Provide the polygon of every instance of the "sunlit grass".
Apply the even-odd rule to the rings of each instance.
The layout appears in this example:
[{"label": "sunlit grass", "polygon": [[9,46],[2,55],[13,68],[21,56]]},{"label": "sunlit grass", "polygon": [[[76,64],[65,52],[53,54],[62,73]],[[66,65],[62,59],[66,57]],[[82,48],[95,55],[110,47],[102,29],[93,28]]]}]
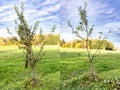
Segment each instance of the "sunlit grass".
[{"label": "sunlit grass", "polygon": [[[75,78],[79,78],[78,79],[85,74],[87,74],[89,70],[89,61],[87,57],[87,54],[85,49],[68,49],[62,48],[61,51],[61,69],[60,67],[61,75],[61,81],[62,83],[66,82],[65,84],[70,82],[77,79]],[[119,78],[120,76],[120,52],[118,51],[109,51],[101,50],[100,56],[99,54],[97,57],[96,56],[94,62],[96,69],[96,71],[99,77],[104,79],[107,78]],[[69,90],[71,87],[71,90],[83,90],[78,87],[76,87],[80,85],[78,84],[73,85],[73,83],[67,86],[63,86],[62,89],[65,90]],[[101,87],[102,82],[101,83],[97,83],[99,87],[100,85]],[[97,50],[92,50],[92,54],[93,53]],[[95,84],[96,85],[94,82],[93,86],[93,88]],[[88,86],[90,85],[86,86],[86,87],[90,87]],[[104,90],[108,90],[110,89],[106,89]],[[89,90],[89,88],[87,89]]]},{"label": "sunlit grass", "polygon": [[[88,73],[89,69],[89,61],[87,57],[86,50],[84,49],[60,49],[59,46],[45,46],[43,60],[39,62],[37,67],[38,75],[39,80],[41,80],[42,84],[36,88],[32,88],[29,90],[59,90],[60,85],[60,81],[63,85],[64,83],[65,82],[71,82],[78,79],[79,78],[85,74]],[[0,49],[0,64],[1,62],[0,69],[0,90],[22,90],[26,89],[24,87],[25,81],[29,79],[28,77],[30,76],[30,69],[25,69],[24,67],[25,57],[25,53],[16,46],[1,46]],[[102,78],[106,78],[110,77],[111,78],[115,78],[115,77],[119,78],[120,74],[120,53],[117,51],[108,51],[102,50],[100,55],[96,57],[94,62],[98,76]],[[61,90],[81,90],[79,89],[81,88],[77,87],[77,84],[73,85],[69,84],[71,85],[61,87]],[[34,51],[36,53],[37,53],[39,48],[35,46]],[[102,86],[102,81],[101,83],[97,83],[97,85]],[[95,83],[92,84],[95,85]],[[94,49],[93,52],[95,51]],[[107,90],[109,89],[104,89]]]},{"label": "sunlit grass", "polygon": [[[29,79],[30,73],[30,69],[26,69],[24,68],[25,56],[25,52],[22,50],[18,49],[18,47],[16,46],[1,46],[0,49],[0,90],[24,90],[25,84],[25,82]],[[38,76],[39,80],[42,82],[40,86],[34,88],[30,87],[29,90],[58,90],[59,88],[60,79],[59,64],[59,55],[60,57],[59,50],[59,46],[45,46],[43,60],[39,62],[37,66]],[[37,53],[39,49],[38,46],[37,48],[36,46],[34,51]]]}]

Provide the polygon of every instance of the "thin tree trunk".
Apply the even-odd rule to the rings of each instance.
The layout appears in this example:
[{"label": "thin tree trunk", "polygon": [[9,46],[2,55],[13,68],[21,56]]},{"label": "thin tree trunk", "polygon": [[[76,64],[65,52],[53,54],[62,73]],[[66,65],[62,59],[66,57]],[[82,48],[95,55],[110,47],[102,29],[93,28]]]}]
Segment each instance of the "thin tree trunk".
[{"label": "thin tree trunk", "polygon": [[35,66],[31,66],[31,72],[32,70],[31,76],[33,80],[37,79],[36,76],[36,71]]},{"label": "thin tree trunk", "polygon": [[90,62],[90,70],[89,74],[90,72],[90,77],[94,76],[93,75],[93,64],[91,59]]},{"label": "thin tree trunk", "polygon": [[96,75],[95,66],[94,68],[93,60],[90,60],[90,70],[89,74],[91,78],[92,78],[96,81],[98,81],[98,79]]},{"label": "thin tree trunk", "polygon": [[39,80],[37,78],[36,67],[36,63],[34,62],[34,58],[32,48],[32,44],[28,43],[27,45],[28,45],[26,48],[26,52],[27,50],[26,55],[25,67],[27,68],[29,63],[30,66],[31,68],[31,78],[30,82],[34,85],[37,85]]},{"label": "thin tree trunk", "polygon": [[28,68],[28,53],[27,51],[26,56],[25,67],[26,68]]},{"label": "thin tree trunk", "polygon": [[37,77],[36,67],[34,66],[35,65],[31,66],[31,79],[32,85],[38,85],[40,83]]}]

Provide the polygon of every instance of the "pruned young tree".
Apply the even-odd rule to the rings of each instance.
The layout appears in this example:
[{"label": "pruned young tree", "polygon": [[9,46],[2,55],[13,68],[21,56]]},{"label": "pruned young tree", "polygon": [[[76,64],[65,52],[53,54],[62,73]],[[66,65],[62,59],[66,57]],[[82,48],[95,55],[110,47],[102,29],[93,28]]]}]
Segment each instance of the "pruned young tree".
[{"label": "pruned young tree", "polygon": [[[37,77],[36,66],[38,62],[42,59],[43,53],[42,55],[45,43],[48,38],[47,39],[44,37],[43,36],[43,31],[40,27],[40,31],[39,38],[40,36],[40,41],[39,41],[41,46],[40,47],[38,54],[35,54],[33,50],[33,46],[32,43],[34,40],[35,35],[37,30],[38,30],[39,25],[39,21],[38,21],[33,25],[35,26],[29,26],[24,16],[24,5],[22,2],[21,7],[20,11],[15,4],[15,7],[14,8],[18,18],[19,19],[15,20],[15,26],[16,24],[15,30],[19,38],[19,49],[21,49],[25,50],[26,54],[25,52],[26,55],[25,60],[25,68],[28,68],[30,65],[31,71],[31,78],[30,82],[32,82],[34,84],[38,84],[39,82],[38,78]],[[56,27],[57,26],[53,26],[52,30],[51,28],[51,33],[54,32],[54,31]],[[10,31],[7,27],[7,29],[10,35],[11,34],[13,33],[10,33]]]},{"label": "pruned young tree", "polygon": [[[75,30],[70,22],[69,20],[68,22],[68,26],[72,29],[72,33],[77,37],[82,40],[85,41],[86,48],[87,54],[87,56],[89,60],[89,67],[90,65],[89,70],[89,77],[95,79],[93,80],[98,80],[98,78],[96,74],[95,67],[93,63],[95,57],[100,54],[101,47],[105,39],[107,39],[108,34],[109,36],[110,30],[104,37],[102,33],[103,32],[99,32],[99,43],[98,41],[99,45],[95,52],[93,53],[91,49],[92,38],[94,27],[94,25],[91,26],[91,28],[89,28],[89,23],[87,17],[87,12],[86,10],[87,4],[85,1],[84,6],[85,7],[82,7],[78,8],[80,20],[79,24]],[[82,33],[81,32],[85,34],[84,36],[80,34]]]}]

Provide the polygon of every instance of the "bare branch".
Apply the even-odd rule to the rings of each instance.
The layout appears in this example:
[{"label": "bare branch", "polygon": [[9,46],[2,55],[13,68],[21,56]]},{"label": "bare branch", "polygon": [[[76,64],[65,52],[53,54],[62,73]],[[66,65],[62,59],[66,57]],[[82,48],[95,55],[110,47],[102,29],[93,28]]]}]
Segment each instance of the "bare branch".
[{"label": "bare branch", "polygon": [[[104,37],[102,40],[103,41],[99,40],[100,41],[102,42],[100,42],[99,42],[99,46],[95,53],[92,55],[92,59],[93,58],[100,54],[100,52],[101,46],[102,46],[104,41],[111,32],[110,30]],[[99,33],[102,35],[102,32]],[[99,39],[101,38],[99,35]],[[99,53],[98,54],[98,52],[99,52]]]},{"label": "bare branch", "polygon": [[80,35],[76,29],[75,31],[72,25],[68,19],[68,26],[72,29],[72,33],[75,34],[75,35],[83,40],[85,39],[81,36]]}]

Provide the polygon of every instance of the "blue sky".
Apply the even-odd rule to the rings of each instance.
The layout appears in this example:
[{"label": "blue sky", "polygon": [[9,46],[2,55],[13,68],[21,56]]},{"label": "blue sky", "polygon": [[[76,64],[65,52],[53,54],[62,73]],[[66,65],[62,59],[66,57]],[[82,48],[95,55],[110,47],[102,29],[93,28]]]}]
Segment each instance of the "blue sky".
[{"label": "blue sky", "polygon": [[39,27],[40,26],[42,29],[43,27],[44,33],[49,33],[49,30],[53,27],[51,26],[55,25],[57,26],[56,31],[56,33],[59,33],[60,27],[60,23],[59,25],[60,18],[59,20],[60,16],[59,17],[60,13],[60,0],[0,0],[0,36],[7,37],[10,35],[7,32],[6,28],[8,27],[10,28],[12,33],[15,34],[14,29],[15,25],[14,23],[14,19],[15,21],[17,17],[15,11],[14,12],[14,7],[15,3],[20,9],[21,3],[22,2],[23,2],[25,7],[25,11],[24,11],[25,13],[24,14],[26,19],[30,25],[33,25],[38,19],[40,23]]},{"label": "blue sky", "polygon": [[[120,17],[120,1],[118,0],[87,0],[88,2],[87,12],[88,14],[88,18],[90,26],[93,25],[95,25],[94,30],[94,37],[98,37],[97,32],[103,31],[101,32],[109,32],[107,31],[111,30],[111,34],[109,35],[108,39],[114,43],[116,45],[114,46],[120,47]],[[61,25],[61,39],[64,39],[68,41],[69,41],[76,37],[70,33],[72,32],[71,31],[67,24],[67,19],[68,21],[69,19],[75,28],[78,24],[80,20],[78,13],[78,9],[77,8],[83,5],[84,0],[61,0],[61,10],[60,15],[61,19],[60,17]]]},{"label": "blue sky", "polygon": [[[73,39],[75,36],[71,34],[71,31],[67,24],[67,19],[68,21],[69,19],[75,28],[78,24],[80,19],[79,20],[78,10],[77,8],[82,5],[83,5],[84,0],[1,0],[0,3],[0,36],[7,37],[9,36],[6,29],[8,26],[15,35],[14,28],[15,26],[14,21],[17,17],[14,10],[14,5],[16,4],[19,8],[22,1],[25,5],[25,15],[24,13],[26,20],[30,23],[28,24],[33,25],[35,21],[39,20],[40,22],[40,27],[42,27],[43,28],[45,33],[48,33],[51,27],[56,24],[57,26],[56,33],[60,33],[61,34],[61,38],[63,38],[68,41]],[[119,7],[120,5],[120,1],[118,0],[88,0],[88,5],[87,10],[88,14],[88,18],[90,25],[90,26],[94,24],[95,26],[94,30],[95,32],[94,37],[96,37],[98,32],[100,31],[105,32],[109,31],[109,29],[112,31],[110,35],[109,36],[109,40],[113,42],[115,45],[120,46],[120,38],[119,40],[120,34],[120,11]]]}]

